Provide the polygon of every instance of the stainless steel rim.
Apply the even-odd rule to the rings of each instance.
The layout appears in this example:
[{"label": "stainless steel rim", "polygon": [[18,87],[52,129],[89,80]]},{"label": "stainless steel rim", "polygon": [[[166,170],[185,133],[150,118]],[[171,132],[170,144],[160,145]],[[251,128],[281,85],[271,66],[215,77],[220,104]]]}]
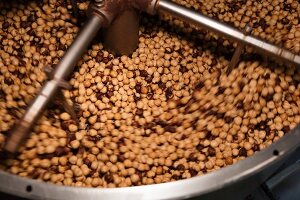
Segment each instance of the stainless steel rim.
[{"label": "stainless steel rim", "polygon": [[100,197],[104,199],[183,199],[208,194],[249,179],[255,177],[257,182],[261,183],[267,179],[298,147],[300,143],[300,125],[299,125],[274,144],[250,157],[233,165],[202,176],[173,182],[153,185],[141,186],[122,188],[91,188],[73,187],[61,186],[21,177],[4,172],[0,172],[0,191],[23,197],[37,199],[95,199]]}]

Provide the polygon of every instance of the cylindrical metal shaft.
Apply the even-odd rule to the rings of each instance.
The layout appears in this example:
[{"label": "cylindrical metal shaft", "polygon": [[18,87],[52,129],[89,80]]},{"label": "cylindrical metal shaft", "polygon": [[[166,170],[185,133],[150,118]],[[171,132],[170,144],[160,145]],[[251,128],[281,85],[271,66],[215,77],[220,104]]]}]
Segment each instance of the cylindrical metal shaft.
[{"label": "cylindrical metal shaft", "polygon": [[65,80],[69,76],[73,70],[75,65],[85,51],[86,49],[101,27],[102,23],[102,19],[97,16],[92,16],[83,28],[75,40],[56,67],[54,73],[53,71],[52,79],[47,82],[43,87],[38,95],[34,100],[27,110],[23,117],[11,132],[5,143],[4,148],[7,152],[13,153],[17,152],[18,148],[22,143],[28,136],[32,127],[39,118],[43,112],[50,101],[55,96],[61,85],[61,82]]},{"label": "cylindrical metal shaft", "polygon": [[71,74],[74,69],[75,65],[81,57],[82,55],[85,51],[90,43],[96,35],[100,28],[101,28],[103,21],[103,19],[98,16],[95,15],[90,18],[78,36],[74,41],[65,54],[58,65],[56,67],[53,75],[55,80],[56,79],[65,79]]},{"label": "cylindrical metal shaft", "polygon": [[252,36],[246,35],[242,32],[234,28],[210,18],[203,15],[197,12],[184,7],[172,2],[168,0],[158,0],[158,12],[164,14],[168,14],[172,16],[176,17],[184,21],[195,25],[199,27],[205,28],[229,38],[235,41],[244,43],[247,45],[254,47],[255,50],[262,54],[273,56],[278,59],[295,65],[300,68],[300,56],[296,55],[289,51],[272,44],[266,42],[256,38]]},{"label": "cylindrical metal shaft", "polygon": [[104,47],[111,51],[112,52],[118,55],[129,55],[133,53],[136,49],[138,46],[139,38],[139,11],[133,8],[124,11],[116,18],[108,28],[104,30],[103,43]]}]

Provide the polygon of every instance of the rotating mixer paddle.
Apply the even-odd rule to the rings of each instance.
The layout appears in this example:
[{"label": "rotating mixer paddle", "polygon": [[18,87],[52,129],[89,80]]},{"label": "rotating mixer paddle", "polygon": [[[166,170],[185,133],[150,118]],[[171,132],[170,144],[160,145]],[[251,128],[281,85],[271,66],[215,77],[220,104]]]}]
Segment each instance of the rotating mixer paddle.
[{"label": "rotating mixer paddle", "polygon": [[[167,14],[173,17],[180,19],[185,22],[215,32],[232,40],[238,42],[238,44],[230,63],[227,73],[229,73],[237,64],[245,46],[249,46],[259,53],[265,56],[269,56],[277,60],[300,67],[300,56],[296,55],[289,51],[251,36],[251,27],[246,26],[244,31],[240,31],[236,29],[172,2],[168,0],[95,0],[90,6],[88,11],[89,17],[78,36],[54,69],[48,67],[46,71],[48,75],[48,80],[45,84],[24,115],[14,127],[6,141],[4,147],[5,151],[13,154],[17,152],[19,148],[29,135],[32,128],[48,105],[57,94],[59,98],[65,99],[61,90],[69,87],[68,83],[65,81],[73,71],[76,64],[91,42],[101,28],[105,28],[103,45],[116,54],[124,55],[129,55],[135,50],[138,45],[139,17],[139,11],[143,11],[153,15],[156,14]],[[74,111],[70,105],[64,100],[64,107],[76,121],[76,116]]]}]

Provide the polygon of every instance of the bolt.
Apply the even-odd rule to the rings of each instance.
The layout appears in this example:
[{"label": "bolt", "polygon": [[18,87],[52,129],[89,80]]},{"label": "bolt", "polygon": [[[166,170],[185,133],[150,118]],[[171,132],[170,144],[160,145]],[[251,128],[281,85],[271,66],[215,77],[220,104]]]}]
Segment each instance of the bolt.
[{"label": "bolt", "polygon": [[103,5],[104,1],[105,0],[94,0],[94,5],[98,7],[101,7]]}]

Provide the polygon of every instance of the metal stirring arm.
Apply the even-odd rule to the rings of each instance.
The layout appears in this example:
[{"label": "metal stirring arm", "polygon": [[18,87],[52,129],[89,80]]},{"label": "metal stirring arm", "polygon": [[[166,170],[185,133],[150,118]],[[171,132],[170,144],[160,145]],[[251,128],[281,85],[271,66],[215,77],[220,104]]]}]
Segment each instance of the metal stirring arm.
[{"label": "metal stirring arm", "polygon": [[38,95],[33,101],[26,111],[24,115],[12,130],[6,140],[4,146],[4,151],[11,153],[16,153],[21,144],[26,140],[32,128],[48,105],[53,98],[59,94],[61,94],[61,90],[66,85],[65,81],[73,71],[76,64],[91,42],[98,32],[101,27],[108,27],[119,13],[125,11],[130,8],[136,8],[152,14],[157,1],[155,0],[122,0],[124,1],[116,0],[95,0],[90,6],[88,11],[89,19],[63,57],[49,78],[50,79],[42,88]]},{"label": "metal stirring arm", "polygon": [[13,153],[17,151],[19,147],[22,143],[27,137],[30,132],[32,127],[36,122],[51,100],[55,97],[62,86],[62,82],[70,75],[74,68],[76,63],[79,59],[98,31],[103,23],[103,18],[99,18],[98,16],[92,16],[88,21],[84,27],[82,32],[78,35],[76,39],[69,49],[63,57],[53,73],[52,80],[49,80],[42,88],[39,94],[28,108],[24,116],[15,127],[10,134],[5,143],[4,149],[9,152]]},{"label": "metal stirring arm", "polygon": [[157,6],[158,12],[164,14],[168,14],[172,16],[180,19],[185,22],[210,30],[240,43],[251,46],[258,52],[264,55],[270,56],[282,61],[295,65],[300,68],[300,56],[292,53],[292,52],[256,38],[225,24],[219,22],[215,20],[205,16],[197,12],[184,7],[172,2],[168,0],[159,0]]}]

